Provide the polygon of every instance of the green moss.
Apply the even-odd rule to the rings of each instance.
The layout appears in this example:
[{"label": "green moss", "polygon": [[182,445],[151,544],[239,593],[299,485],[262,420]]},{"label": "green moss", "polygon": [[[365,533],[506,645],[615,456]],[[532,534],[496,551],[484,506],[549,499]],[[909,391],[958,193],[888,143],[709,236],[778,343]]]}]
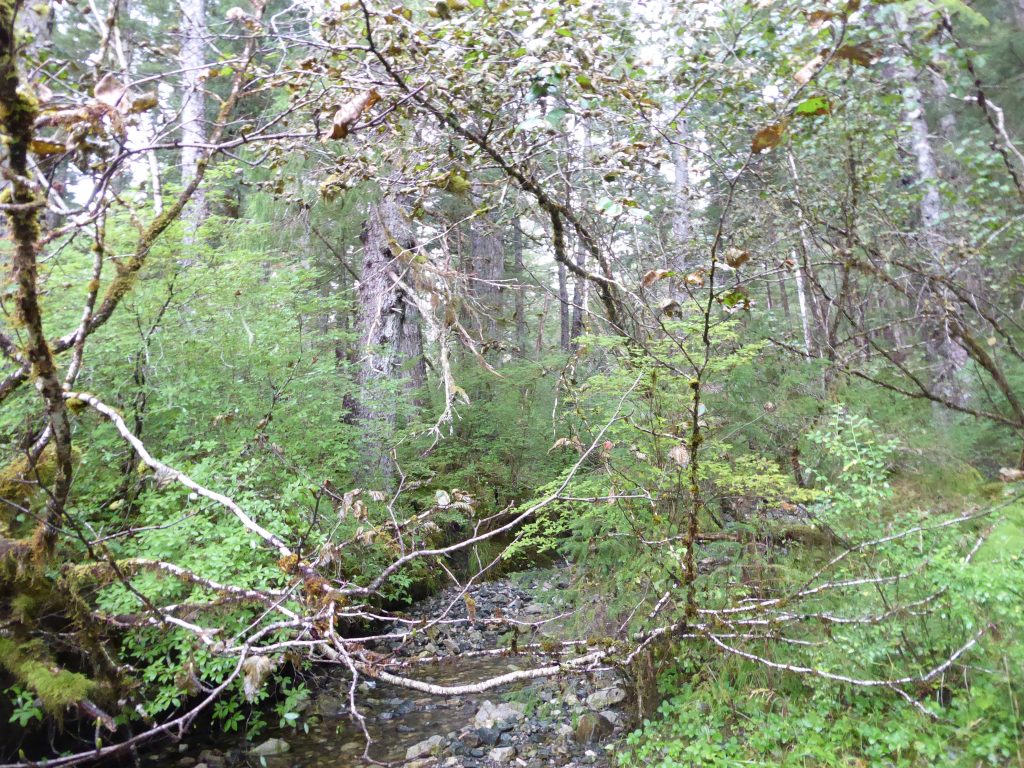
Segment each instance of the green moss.
[{"label": "green moss", "polygon": [[11,615],[19,621],[24,623],[27,619],[31,617],[36,607],[36,600],[30,595],[22,593],[13,597],[10,602],[10,609]]},{"label": "green moss", "polygon": [[0,637],[0,665],[7,669],[19,682],[29,688],[39,697],[45,710],[51,714],[57,714],[67,707],[88,697],[97,684],[84,675],[59,668],[38,643],[17,643],[14,639]]}]

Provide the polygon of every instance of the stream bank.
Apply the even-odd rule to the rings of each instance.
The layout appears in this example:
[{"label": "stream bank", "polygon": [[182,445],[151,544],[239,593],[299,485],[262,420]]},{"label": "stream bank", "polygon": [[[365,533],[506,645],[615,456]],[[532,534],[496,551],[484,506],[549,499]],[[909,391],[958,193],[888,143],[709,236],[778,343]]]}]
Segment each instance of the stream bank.
[{"label": "stream bank", "polygon": [[[448,697],[428,695],[401,687],[367,681],[360,683],[359,705],[373,742],[369,755],[375,760],[418,768],[454,768],[611,766],[613,743],[628,730],[631,720],[626,687],[615,669],[522,681],[482,692]],[[442,686],[462,685],[540,665],[540,659],[511,651],[533,643],[552,645],[570,608],[540,599],[567,586],[564,570],[524,573],[472,587],[467,593],[452,588],[414,606],[409,618],[445,615],[443,623],[400,641],[379,642],[372,650],[409,660],[408,676]],[[270,768],[354,768],[363,764],[364,735],[348,715],[348,681],[339,670],[320,681],[305,710],[309,729],[269,728],[250,744],[233,735],[216,736],[203,745],[188,739],[175,752],[152,756],[143,764],[155,768],[232,768],[255,765]]]}]

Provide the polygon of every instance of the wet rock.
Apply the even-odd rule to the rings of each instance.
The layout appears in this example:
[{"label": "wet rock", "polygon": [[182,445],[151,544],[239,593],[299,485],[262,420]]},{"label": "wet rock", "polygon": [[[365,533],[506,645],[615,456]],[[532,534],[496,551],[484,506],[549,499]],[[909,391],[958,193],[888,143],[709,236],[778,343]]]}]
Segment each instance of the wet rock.
[{"label": "wet rock", "polygon": [[621,714],[613,710],[608,709],[600,711],[600,714],[608,720],[613,726],[617,726],[622,718]]},{"label": "wet rock", "polygon": [[344,713],[347,708],[346,704],[340,697],[327,694],[319,696],[313,704],[313,712],[322,717],[333,717]]},{"label": "wet rock", "polygon": [[512,745],[507,747],[497,747],[491,750],[488,754],[489,759],[498,764],[503,764],[511,762],[516,757],[516,748]]},{"label": "wet rock", "polygon": [[587,712],[580,716],[574,735],[576,741],[581,744],[591,744],[611,734],[613,730],[612,724],[601,715],[595,712]]},{"label": "wet rock", "polygon": [[478,746],[481,742],[481,737],[477,731],[473,730],[474,731],[465,731],[458,736],[459,741],[467,748],[471,749]]},{"label": "wet rock", "polygon": [[589,695],[586,700],[588,705],[593,709],[598,710],[607,709],[625,700],[626,696],[626,691],[622,688],[618,686],[613,686],[595,692]]},{"label": "wet rock", "polygon": [[199,762],[208,764],[209,768],[223,768],[226,764],[226,759],[223,754],[214,750],[202,750],[198,756]]},{"label": "wet rock", "polygon": [[474,746],[481,744],[488,746],[493,746],[497,744],[501,735],[501,730],[491,727],[484,727],[476,730],[477,742]]},{"label": "wet rock", "polygon": [[265,741],[251,750],[251,754],[258,756],[272,756],[284,754],[290,751],[290,745],[282,739],[274,738],[270,738]]},{"label": "wet rock", "polygon": [[444,737],[439,735],[435,735],[408,748],[406,752],[406,760],[413,760],[419,758],[438,755],[444,746],[446,741]]},{"label": "wet rock", "polygon": [[497,723],[517,722],[523,719],[525,708],[523,704],[503,703],[494,704],[488,700],[485,700],[475,715],[474,722],[478,727],[494,727]]}]

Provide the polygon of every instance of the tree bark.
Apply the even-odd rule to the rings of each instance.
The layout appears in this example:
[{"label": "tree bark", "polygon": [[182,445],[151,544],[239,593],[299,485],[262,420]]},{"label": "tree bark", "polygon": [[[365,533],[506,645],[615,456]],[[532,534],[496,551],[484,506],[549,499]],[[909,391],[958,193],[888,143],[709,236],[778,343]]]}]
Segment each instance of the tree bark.
[{"label": "tree bark", "polygon": [[560,330],[560,348],[567,351],[571,349],[571,328],[569,306],[569,300],[567,274],[567,270],[564,264],[558,263],[558,284],[559,306]]},{"label": "tree bark", "polygon": [[525,272],[522,232],[519,219],[517,218],[513,221],[512,242],[516,280],[517,284],[514,301],[516,343],[520,353],[525,356],[527,348],[527,333],[525,299],[525,288],[524,284]]},{"label": "tree bark", "polygon": [[358,375],[359,397],[354,409],[355,418],[362,425],[367,452],[367,470],[387,483],[395,472],[390,454],[390,443],[398,413],[396,392],[385,385],[397,376],[403,376],[407,390],[421,386],[425,380],[422,335],[414,300],[396,285],[396,279],[403,273],[416,244],[412,227],[401,200],[388,192],[379,202],[371,206],[362,238],[364,247],[362,271],[357,290],[361,357]]},{"label": "tree bark", "polygon": [[[203,69],[206,62],[206,0],[180,0],[182,22],[181,26],[182,38],[179,61],[183,70],[182,78],[181,133],[183,146],[181,154],[182,172],[182,182],[185,186],[195,177],[200,159],[205,151],[199,146],[205,142],[205,94],[203,88]],[[194,243],[197,231],[209,214],[204,192],[201,188],[196,190],[185,212],[186,236],[186,246]]]},{"label": "tree bark", "polygon": [[482,214],[472,221],[470,229],[470,242],[473,279],[470,292],[478,299],[483,316],[479,319],[479,330],[485,346],[493,346],[497,343],[498,317],[501,313],[502,295],[500,281],[504,279],[505,270],[504,259],[504,245],[501,231],[491,215]]},{"label": "tree bark", "polygon": [[[931,267],[939,272],[943,270],[942,220],[943,212],[939,186],[940,179],[934,151],[931,143],[922,94],[915,80],[913,71],[908,64],[899,70],[906,120],[910,130],[911,148],[917,168],[917,183],[921,190],[921,199],[919,203],[919,218],[920,244]],[[962,405],[966,400],[966,393],[959,379],[968,359],[968,353],[957,341],[943,312],[939,315],[926,331],[925,350],[936,392],[944,398]]]}]

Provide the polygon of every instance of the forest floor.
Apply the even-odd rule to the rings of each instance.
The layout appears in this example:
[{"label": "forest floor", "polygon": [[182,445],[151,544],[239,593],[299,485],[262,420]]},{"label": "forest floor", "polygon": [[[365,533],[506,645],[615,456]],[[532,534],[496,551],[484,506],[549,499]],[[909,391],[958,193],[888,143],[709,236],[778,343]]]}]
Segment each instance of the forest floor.
[{"label": "forest floor", "polygon": [[[613,746],[630,725],[630,705],[624,683],[613,669],[592,674],[530,680],[478,693],[447,697],[428,695],[393,686],[362,682],[358,703],[374,742],[371,752],[373,759],[414,768],[490,768],[494,766],[610,766]],[[540,665],[540,660],[524,652],[513,653],[513,636],[520,651],[530,644],[550,645],[559,640],[559,628],[573,609],[547,597],[568,585],[565,570],[529,571],[471,587],[467,592],[453,587],[419,603],[409,612],[410,618],[446,616],[441,623],[400,642],[379,643],[370,650],[410,659],[409,676],[430,683],[447,686],[468,684],[509,672]],[[331,673],[317,683],[309,704],[311,723],[308,733],[292,728],[268,728],[253,744],[235,735],[210,738],[205,745],[191,739],[177,754],[153,755],[147,764],[179,768],[230,768],[234,766],[265,766],[271,768],[346,768],[363,765],[364,738],[348,712],[348,680]]]}]

